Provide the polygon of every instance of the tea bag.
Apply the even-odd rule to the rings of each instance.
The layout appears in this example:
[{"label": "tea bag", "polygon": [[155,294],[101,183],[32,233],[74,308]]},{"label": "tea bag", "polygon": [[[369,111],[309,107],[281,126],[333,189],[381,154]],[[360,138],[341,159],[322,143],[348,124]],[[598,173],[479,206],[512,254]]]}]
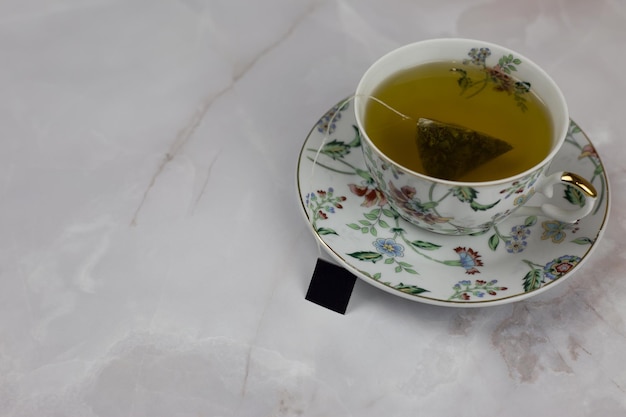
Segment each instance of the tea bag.
[{"label": "tea bag", "polygon": [[511,150],[512,146],[504,141],[476,131],[452,124],[448,124],[425,118],[419,118],[417,125],[417,144],[422,163],[427,175],[448,180],[456,180],[475,168]]}]

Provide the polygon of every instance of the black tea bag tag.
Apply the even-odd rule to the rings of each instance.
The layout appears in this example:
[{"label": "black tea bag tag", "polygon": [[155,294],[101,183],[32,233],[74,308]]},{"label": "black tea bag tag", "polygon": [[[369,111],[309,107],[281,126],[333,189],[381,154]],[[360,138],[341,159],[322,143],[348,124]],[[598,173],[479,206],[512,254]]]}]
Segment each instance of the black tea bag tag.
[{"label": "black tea bag tag", "polygon": [[354,285],[357,277],[344,268],[321,259],[318,259],[306,296],[307,300],[341,314],[345,314]]}]

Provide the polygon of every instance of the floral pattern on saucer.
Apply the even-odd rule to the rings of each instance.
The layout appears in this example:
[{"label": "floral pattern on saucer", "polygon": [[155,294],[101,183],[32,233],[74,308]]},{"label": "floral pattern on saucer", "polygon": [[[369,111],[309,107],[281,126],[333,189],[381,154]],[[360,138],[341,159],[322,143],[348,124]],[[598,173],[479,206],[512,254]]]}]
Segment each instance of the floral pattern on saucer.
[{"label": "floral pattern on saucer", "polygon": [[[592,144],[572,120],[565,144],[553,162],[551,171],[572,169],[586,176],[600,192],[594,212],[575,224],[564,223],[551,219],[534,216],[509,218],[483,232],[468,236],[446,236],[427,232],[408,223],[390,206],[367,169],[361,148],[361,137],[347,100],[330,109],[317,123],[306,140],[301,152],[298,167],[298,187],[304,213],[316,236],[332,256],[350,271],[370,283],[394,294],[422,302],[454,306],[483,306],[520,300],[545,290],[550,284],[562,281],[578,268],[594,247],[603,230],[608,212],[608,185],[602,164]],[[555,197],[563,206],[584,204],[583,197],[572,187],[563,187],[560,197]],[[502,191],[503,198],[516,198],[521,205],[526,197],[527,184],[516,184]],[[409,190],[397,190],[400,194]]]}]

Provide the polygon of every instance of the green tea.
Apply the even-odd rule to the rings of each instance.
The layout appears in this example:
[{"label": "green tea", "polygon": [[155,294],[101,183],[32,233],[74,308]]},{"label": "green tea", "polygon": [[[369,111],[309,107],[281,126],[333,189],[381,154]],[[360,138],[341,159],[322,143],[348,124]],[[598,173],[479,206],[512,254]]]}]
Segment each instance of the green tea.
[{"label": "green tea", "polygon": [[543,102],[533,91],[528,83],[518,81],[506,74],[500,74],[492,68],[473,68],[454,62],[435,62],[400,72],[385,80],[371,95],[409,118],[405,119],[374,100],[369,100],[365,114],[365,131],[377,147],[390,158],[401,165],[414,171],[427,174],[416,142],[417,122],[420,118],[430,119],[482,133],[507,143],[512,148],[494,158],[471,169],[458,178],[446,178],[461,181],[478,182],[489,181],[516,175],[534,166],[546,157],[551,147],[552,125],[549,113]]}]

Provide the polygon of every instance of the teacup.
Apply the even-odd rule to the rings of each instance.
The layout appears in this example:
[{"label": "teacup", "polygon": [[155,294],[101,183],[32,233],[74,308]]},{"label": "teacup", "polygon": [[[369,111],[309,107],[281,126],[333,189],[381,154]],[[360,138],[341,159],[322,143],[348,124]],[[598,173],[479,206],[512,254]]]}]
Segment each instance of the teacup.
[{"label": "teacup", "polygon": [[[354,102],[356,121],[362,137],[362,147],[366,164],[372,176],[392,207],[407,221],[421,228],[441,234],[452,235],[476,234],[484,232],[511,215],[546,216],[559,221],[573,223],[591,212],[595,203],[597,193],[589,181],[576,174],[568,172],[548,173],[550,165],[564,143],[570,122],[567,105],[562,93],[553,80],[537,65],[519,53],[495,44],[471,39],[432,39],[403,46],[381,57],[364,74],[357,87]],[[370,138],[366,125],[366,108],[378,86],[394,74],[427,63],[439,61],[461,62],[476,58],[478,51],[482,51],[480,58],[485,71],[490,71],[505,82],[523,80],[522,88],[533,89],[534,93],[543,101],[551,119],[551,141],[547,155],[538,163],[520,173],[489,181],[465,182],[438,178],[411,170],[393,160],[379,149]],[[535,194],[540,193],[550,199],[556,184],[572,187],[581,195],[582,206],[573,209],[560,207],[544,200],[537,207],[529,204]],[[507,72],[502,71],[502,56],[516,62],[514,78]]]}]

